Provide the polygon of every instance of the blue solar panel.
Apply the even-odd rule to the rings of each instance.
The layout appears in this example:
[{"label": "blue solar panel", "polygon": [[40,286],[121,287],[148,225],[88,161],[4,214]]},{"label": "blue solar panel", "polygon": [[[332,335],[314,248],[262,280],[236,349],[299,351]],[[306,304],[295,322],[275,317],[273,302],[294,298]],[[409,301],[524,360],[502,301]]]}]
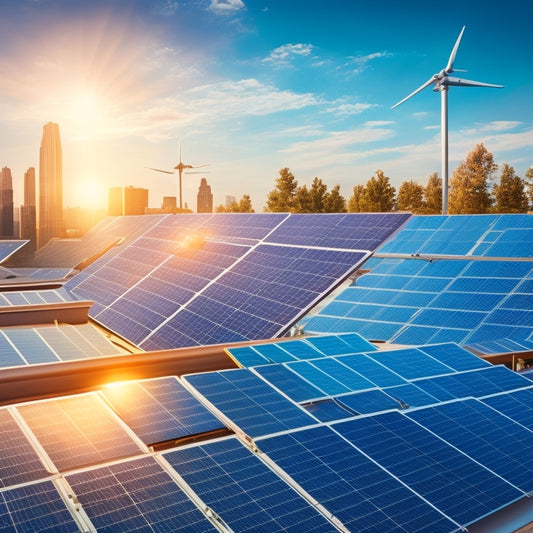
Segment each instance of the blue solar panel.
[{"label": "blue solar panel", "polygon": [[381,390],[375,389],[372,390],[343,395],[336,398],[336,399],[340,405],[357,414],[366,414],[395,409],[401,407],[401,403]]},{"label": "blue solar panel", "polygon": [[357,343],[355,348],[352,343],[349,343],[344,341],[342,336],[320,336],[316,337],[307,337],[305,340],[323,354],[329,356],[349,354],[376,349],[367,341]]},{"label": "blue solar panel", "polygon": [[241,366],[247,368],[259,365],[264,365],[269,363],[268,359],[260,354],[253,347],[249,346],[243,346],[239,347],[235,347],[227,348],[225,350],[236,363]]},{"label": "blue solar panel", "polygon": [[325,396],[327,393],[316,384],[305,379],[296,372],[292,371],[287,367],[281,364],[275,364],[258,367],[254,371],[294,401],[299,402],[308,401]]},{"label": "blue solar panel", "polygon": [[305,500],[236,439],[225,440],[181,449],[164,454],[165,458],[209,507],[214,510],[231,529],[236,532],[248,531],[269,533],[273,531],[288,531],[294,528],[307,532],[338,531],[324,516],[318,513],[310,503]]},{"label": "blue solar panel", "polygon": [[410,348],[406,349],[377,351],[367,355],[374,359],[404,378],[410,380],[422,377],[445,374],[451,372],[452,368],[441,363],[435,359],[415,348]]},{"label": "blue solar panel", "polygon": [[446,343],[427,346],[420,346],[418,349],[430,355],[441,362],[457,371],[462,371],[488,367],[491,366],[488,362],[472,354],[463,348],[454,343]]},{"label": "blue solar panel", "polygon": [[3,532],[37,532],[78,533],[80,530],[52,482],[43,482],[10,489],[0,492],[0,526]]},{"label": "blue solar panel", "polygon": [[350,392],[350,388],[346,386],[340,381],[334,378],[309,362],[307,361],[298,361],[300,362],[287,363],[287,367],[300,376],[321,390],[327,395],[335,395]]},{"label": "blue solar panel", "polygon": [[413,383],[406,384],[382,389],[384,393],[385,393],[397,401],[397,408],[404,409],[412,407],[418,407],[433,404],[439,402],[436,398],[425,392]]},{"label": "blue solar panel", "polygon": [[188,391],[174,377],[150,380],[129,383],[120,383],[102,388],[104,395],[121,417],[143,442],[148,445],[169,441],[222,429],[224,425],[213,415]]},{"label": "blue solar panel", "polygon": [[463,526],[470,524],[497,510],[523,497],[523,493],[513,486],[400,413],[393,411],[387,413],[354,419],[334,424],[333,428],[368,455],[448,516]]},{"label": "blue solar panel", "polygon": [[26,364],[26,362],[16,350],[10,342],[5,337],[1,331],[0,333],[0,367],[6,367],[17,366]]},{"label": "blue solar panel", "polygon": [[258,446],[333,515],[337,517],[349,531],[393,531],[416,532],[427,530],[434,532],[453,531],[457,526],[369,459],[326,426],[258,440]]},{"label": "blue solar panel", "polygon": [[21,329],[7,329],[3,330],[4,334],[29,364],[34,364],[60,361],[57,356],[37,333],[34,329],[23,328]]},{"label": "blue solar panel", "polygon": [[352,355],[342,356],[338,358],[340,362],[363,376],[371,382],[379,387],[384,387],[402,384],[407,382],[400,376],[363,354],[359,354],[357,355]]},{"label": "blue solar panel", "polygon": [[484,403],[532,431],[533,431],[533,410],[531,406],[533,405],[533,389],[529,388],[509,392],[488,397],[481,399]]},{"label": "blue solar panel", "polygon": [[441,401],[446,401],[451,399],[473,397],[481,397],[506,391],[530,386],[530,381],[503,366],[490,366],[489,368],[458,373],[430,378],[424,378],[416,381],[417,386]]},{"label": "blue solar panel", "polygon": [[254,346],[254,349],[258,352],[270,362],[275,363],[280,363],[297,360],[288,351],[284,349],[283,344],[274,344],[268,343],[266,344],[259,344]]},{"label": "blue solar panel", "polygon": [[246,369],[239,369],[227,371],[189,375],[184,377],[192,386],[248,436],[253,438],[259,436],[304,426],[314,423],[313,419],[302,409],[285,398],[261,379]]},{"label": "blue solar panel", "polygon": [[0,409],[0,487],[8,487],[8,486],[35,480],[46,477],[49,475],[42,463],[39,459],[35,450],[25,436],[20,427],[15,421],[7,409]]},{"label": "blue solar panel", "polygon": [[171,478],[151,456],[139,459],[68,475],[67,479],[83,509],[87,514],[98,532],[108,533],[142,531],[163,533],[173,531],[213,532],[217,530]]},{"label": "blue solar panel", "polygon": [[335,399],[326,399],[302,405],[306,410],[308,412],[321,422],[329,422],[349,418],[357,414],[340,405]]},{"label": "blue solar panel", "polygon": [[348,389],[351,391],[363,390],[372,388],[376,386],[363,376],[342,363],[342,359],[337,359],[329,357],[327,358],[317,359],[312,361],[312,365],[344,385]]},{"label": "blue solar panel", "polygon": [[428,429],[523,491],[530,492],[533,488],[533,458],[523,451],[533,447],[533,433],[527,429],[480,402],[473,400],[457,401],[414,411],[406,415]]},{"label": "blue solar panel", "polygon": [[122,427],[117,419],[98,396],[91,394],[21,405],[17,409],[33,432],[56,467],[61,471],[85,465],[142,453],[141,449]]},{"label": "blue solar panel", "polygon": [[308,343],[302,340],[291,340],[289,341],[280,342],[279,346],[288,352],[295,359],[300,360],[313,359],[324,355],[312,346]]}]

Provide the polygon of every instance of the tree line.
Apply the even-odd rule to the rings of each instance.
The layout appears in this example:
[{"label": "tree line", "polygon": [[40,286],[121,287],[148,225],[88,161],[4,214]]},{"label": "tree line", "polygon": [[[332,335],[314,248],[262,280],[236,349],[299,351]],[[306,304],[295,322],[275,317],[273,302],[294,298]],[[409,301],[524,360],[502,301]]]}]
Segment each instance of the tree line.
[{"label": "tree line", "polygon": [[[408,211],[417,214],[440,214],[442,209],[442,180],[437,173],[430,174],[425,186],[414,180],[403,181],[397,192],[383,170],[379,170],[364,184],[354,185],[351,196],[346,200],[340,193],[340,185],[335,185],[330,191],[322,179],[315,177],[310,186],[299,184],[289,168],[283,168],[276,179],[274,188],[268,193],[264,212],[316,213]],[[528,169],[523,178],[517,175],[513,167],[506,163],[502,164],[499,179],[495,178],[498,167],[492,155],[482,143],[477,145],[457,167],[449,181],[448,214],[520,213],[525,213],[533,209],[533,166]],[[216,212],[254,212],[249,195],[244,195],[241,200],[228,207],[218,206]]]}]

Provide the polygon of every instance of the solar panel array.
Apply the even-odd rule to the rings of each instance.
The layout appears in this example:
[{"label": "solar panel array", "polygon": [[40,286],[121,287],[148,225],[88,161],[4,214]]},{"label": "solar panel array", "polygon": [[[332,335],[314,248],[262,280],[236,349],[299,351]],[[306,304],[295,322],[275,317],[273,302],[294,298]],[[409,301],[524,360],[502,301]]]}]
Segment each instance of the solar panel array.
[{"label": "solar panel array", "polygon": [[[412,345],[448,342],[470,344],[507,338],[519,342],[529,338],[533,324],[533,245],[532,241],[533,227],[531,215],[474,215],[470,216],[429,217],[415,216],[364,265],[370,272],[360,277],[315,314],[308,315],[302,322],[307,333],[357,332],[369,339]],[[402,254],[409,257],[378,257],[382,254]]]},{"label": "solar panel array", "polygon": [[65,287],[76,297],[95,301],[89,313],[93,319],[141,348],[149,350],[233,342],[283,336],[300,317],[351,274],[373,251],[410,217],[406,214],[355,214],[303,215],[276,214],[239,214],[146,216],[152,223],[140,230],[136,238],[113,249],[66,283]]},{"label": "solar panel array", "polygon": [[12,255],[18,250],[28,243],[30,241],[24,240],[2,240],[0,243],[0,263],[4,262],[7,259]]},{"label": "solar panel array", "polygon": [[[520,500],[525,502],[533,489],[533,463],[526,455],[533,443],[533,388],[531,381],[505,368],[492,366],[453,343],[390,351],[371,349],[363,338],[350,334],[275,342],[274,357],[282,350],[293,358],[281,364],[263,360],[252,368],[112,384],[97,392],[0,408],[0,521],[11,532],[37,526],[55,531],[330,531],[358,531],[457,532]],[[268,382],[276,367],[319,391],[322,396],[308,404],[307,397],[295,403],[279,383]],[[328,396],[323,389],[335,381],[349,391]],[[225,426],[235,430],[236,435],[216,437]],[[164,440],[168,445],[155,452],[152,446]]]},{"label": "solar panel array", "polygon": [[113,344],[91,324],[70,325],[64,324],[55,326],[5,328],[0,331],[0,368],[75,360],[97,357],[126,354],[124,350]]}]

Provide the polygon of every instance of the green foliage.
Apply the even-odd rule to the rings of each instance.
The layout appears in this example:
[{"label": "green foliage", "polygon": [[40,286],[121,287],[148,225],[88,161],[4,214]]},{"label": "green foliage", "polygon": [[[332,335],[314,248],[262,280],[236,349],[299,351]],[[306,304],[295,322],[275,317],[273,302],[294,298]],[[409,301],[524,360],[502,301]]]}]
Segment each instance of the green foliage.
[{"label": "green foliage", "polygon": [[526,213],[528,210],[528,198],[525,189],[525,181],[515,174],[514,168],[508,164],[504,164],[502,168],[502,173],[500,179],[500,183],[494,185],[494,194],[495,202],[494,211],[497,213]]},{"label": "green foliage", "polygon": [[343,213],[347,211],[346,206],[346,201],[344,197],[340,194],[340,185],[336,184],[329,193],[325,193],[323,200],[323,208],[322,212],[327,213]]},{"label": "green foliage", "polygon": [[489,183],[492,173],[497,169],[497,165],[494,163],[493,156],[481,142],[467,155],[466,160],[460,164],[454,172],[450,182],[450,189],[448,207],[449,214],[465,214],[488,213],[492,205],[492,199],[489,188]]},{"label": "green foliage", "polygon": [[276,180],[276,185],[274,189],[268,193],[266,208],[266,211],[271,212],[295,212],[295,198],[298,184],[294,176],[288,168],[284,168],[279,171],[279,176]]}]

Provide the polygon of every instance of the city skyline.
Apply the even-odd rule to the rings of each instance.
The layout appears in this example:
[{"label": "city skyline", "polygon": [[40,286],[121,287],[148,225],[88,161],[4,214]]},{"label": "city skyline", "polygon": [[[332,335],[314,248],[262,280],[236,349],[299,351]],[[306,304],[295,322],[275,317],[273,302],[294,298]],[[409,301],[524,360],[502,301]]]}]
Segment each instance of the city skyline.
[{"label": "city skyline", "polygon": [[[231,0],[91,2],[5,0],[0,8],[0,64],[5,75],[0,88],[0,165],[12,168],[16,205],[22,204],[23,174],[31,166],[38,168],[38,147],[42,125],[51,121],[59,124],[63,143],[64,207],[83,206],[99,198],[99,206],[105,206],[109,187],[149,187],[151,206],[158,206],[162,197],[178,195],[177,176],[156,175],[145,167],[172,168],[178,163],[180,141],[183,163],[195,165],[210,164],[205,175],[214,191],[214,207],[224,203],[224,196],[250,194],[255,211],[260,212],[281,168],[289,167],[300,184],[308,184],[318,175],[330,188],[339,183],[343,197],[349,197],[355,184],[363,184],[381,168],[396,187],[409,178],[424,184],[431,172],[440,172],[440,97],[428,90],[393,111],[389,108],[430,76],[438,65],[445,64],[460,29],[467,26],[454,66],[467,69],[466,77],[504,85],[505,89],[450,89],[450,173],[479,142],[483,142],[499,164],[510,163],[521,177],[533,162],[533,112],[528,104],[533,90],[533,77],[529,67],[532,48],[527,32],[533,4],[511,0],[504,5],[494,0],[468,2],[450,1],[446,10],[436,12],[420,1],[361,6],[339,1],[329,3]],[[183,200],[193,207],[203,174],[183,177]]]}]

